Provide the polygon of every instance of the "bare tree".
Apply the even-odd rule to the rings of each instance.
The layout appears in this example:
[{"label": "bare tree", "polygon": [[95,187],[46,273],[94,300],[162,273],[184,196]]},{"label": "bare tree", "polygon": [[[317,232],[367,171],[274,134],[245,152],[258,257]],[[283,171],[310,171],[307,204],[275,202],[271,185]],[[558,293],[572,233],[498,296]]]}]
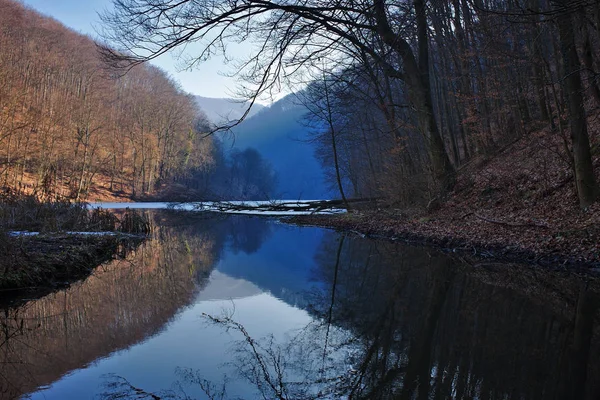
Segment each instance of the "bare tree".
[{"label": "bare tree", "polygon": [[43,16],[13,0],[0,0],[0,110],[0,174],[2,185],[15,188],[26,185],[24,190],[47,196],[69,196],[83,200],[106,182],[110,191],[121,191],[125,194],[152,192],[159,183],[166,182],[191,170],[212,162],[209,150],[212,138],[200,142],[201,135],[194,127],[199,112],[193,100],[159,69],[148,65],[135,67],[127,77],[120,77],[105,68],[99,57],[95,43],[90,38],[71,31],[53,19]]},{"label": "bare tree", "polygon": [[[339,81],[333,77],[326,76],[325,71],[322,71],[322,79],[310,85],[301,97],[301,101],[308,111],[306,118],[309,125],[313,127],[318,133],[318,141],[327,142],[327,148],[331,149],[335,174],[335,179],[339,193],[346,208],[349,209],[349,205],[346,196],[344,188],[337,142],[340,131],[348,129],[344,124],[345,117],[339,115],[340,107],[335,104],[340,95],[336,90],[336,82],[339,90]],[[343,84],[341,90],[344,90]]]},{"label": "bare tree", "polygon": [[[586,112],[584,107],[583,88],[580,72],[581,68],[575,44],[575,34],[573,26],[573,20],[570,13],[564,12],[558,15],[557,21],[560,38],[560,46],[563,59],[564,76],[564,89],[567,99],[570,121],[575,180],[578,197],[582,208],[588,207],[595,201],[600,191],[595,178],[588,132]],[[568,1],[556,1],[558,7],[566,8]]]},{"label": "bare tree", "polygon": [[[153,59],[168,51],[195,42],[203,44],[200,52],[187,61],[190,67],[219,52],[226,54],[226,43],[249,41],[254,44],[254,54],[239,65],[238,74],[251,84],[245,93],[251,104],[261,95],[272,93],[285,80],[308,71],[315,60],[326,62],[329,69],[334,69],[349,60],[365,56],[392,78],[399,79],[405,83],[419,123],[419,128],[426,141],[433,174],[440,187],[446,190],[453,186],[455,172],[448,156],[434,112],[431,96],[427,8],[424,1],[417,0],[412,3],[387,2],[383,0],[361,1],[338,0],[334,1],[312,0],[301,2],[285,0],[272,1],[260,0],[229,1],[153,0],[113,0],[115,10],[102,16],[108,28],[103,35],[119,51],[103,48],[103,54],[115,65],[128,66]],[[384,46],[373,46],[373,41],[380,41]]]}]

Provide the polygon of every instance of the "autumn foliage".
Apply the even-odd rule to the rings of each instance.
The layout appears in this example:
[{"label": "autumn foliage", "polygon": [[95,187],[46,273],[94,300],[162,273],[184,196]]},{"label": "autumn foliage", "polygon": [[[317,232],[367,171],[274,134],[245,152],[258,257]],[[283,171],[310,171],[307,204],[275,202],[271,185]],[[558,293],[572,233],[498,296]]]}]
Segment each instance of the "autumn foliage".
[{"label": "autumn foliage", "polygon": [[95,42],[88,37],[71,31],[55,20],[42,16],[12,0],[0,0],[0,140],[0,185],[51,197],[57,196],[93,200],[115,193],[133,197],[153,192],[158,184],[185,175],[188,170],[211,165],[211,139],[201,140],[202,118],[190,96],[186,94],[160,69],[147,65],[137,66],[126,74],[112,72],[101,61]]}]

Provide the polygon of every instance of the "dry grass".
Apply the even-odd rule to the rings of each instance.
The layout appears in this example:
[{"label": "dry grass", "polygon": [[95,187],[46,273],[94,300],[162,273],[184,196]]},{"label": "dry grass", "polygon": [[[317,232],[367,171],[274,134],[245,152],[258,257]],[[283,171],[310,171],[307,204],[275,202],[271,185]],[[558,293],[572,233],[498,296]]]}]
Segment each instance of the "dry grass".
[{"label": "dry grass", "polygon": [[[64,200],[44,202],[34,196],[5,191],[0,197],[0,277],[0,298],[13,295],[14,289],[35,288],[53,288],[87,275],[98,265],[111,259],[125,247],[130,248],[132,243],[139,244],[145,235],[150,233],[151,227],[147,215],[136,210],[128,210],[119,217],[105,210],[87,208],[86,204],[80,202],[74,203]],[[118,235],[98,235],[88,236],[66,233],[70,232],[106,232],[104,231],[143,234],[137,237]],[[37,236],[14,235],[14,231],[40,232]]]},{"label": "dry grass", "polygon": [[118,221],[116,217],[110,213],[102,210],[88,210],[85,203],[62,200],[51,202],[45,202],[32,195],[19,194],[5,191],[0,197],[0,230],[48,232],[67,231],[111,231],[116,229]]},{"label": "dry grass", "polygon": [[146,214],[134,209],[129,209],[121,214],[120,218],[113,213],[102,209],[89,209],[85,202],[74,202],[64,199],[50,202],[41,200],[35,196],[5,191],[0,197],[0,232],[15,231],[25,231],[45,233],[50,232],[91,232],[116,231],[139,234],[148,234],[152,230]]}]

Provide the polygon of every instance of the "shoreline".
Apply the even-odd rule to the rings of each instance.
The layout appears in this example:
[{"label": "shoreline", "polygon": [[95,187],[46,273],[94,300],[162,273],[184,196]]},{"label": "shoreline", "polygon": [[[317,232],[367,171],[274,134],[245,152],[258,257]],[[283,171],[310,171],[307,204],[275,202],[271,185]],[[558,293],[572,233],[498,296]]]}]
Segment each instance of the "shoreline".
[{"label": "shoreline", "polygon": [[39,297],[70,286],[74,282],[87,278],[96,268],[106,262],[111,260],[144,239],[130,235],[113,234],[109,235],[88,235],[68,234],[64,233],[45,233],[38,235],[10,237],[10,245],[15,247],[15,251],[10,253],[8,259],[2,260],[0,264],[4,273],[0,280],[0,304],[13,306],[32,297]]},{"label": "shoreline", "polygon": [[[535,247],[520,246],[515,242],[494,240],[493,236],[484,241],[485,235],[480,234],[487,225],[477,226],[469,231],[460,228],[465,219],[437,219],[431,215],[411,218],[381,210],[375,211],[363,210],[344,214],[280,216],[268,216],[290,225],[319,227],[356,234],[368,238],[402,242],[410,245],[430,247],[455,256],[469,264],[485,261],[543,267],[571,272],[600,273],[600,253],[595,250],[600,244],[592,233],[585,244],[580,240],[581,232],[574,230],[573,236],[562,241],[562,251],[552,245],[552,238],[558,233],[557,229],[545,228],[541,234],[539,227],[516,225],[499,226],[495,228],[500,237],[504,237],[502,231],[515,231],[518,235],[536,238],[535,244],[542,245]],[[9,274],[0,279],[0,304],[13,304],[40,293],[46,294],[68,286],[74,282],[85,278],[99,265],[113,258],[131,246],[144,240],[147,236],[121,232],[98,232],[88,235],[44,232],[38,235],[9,235],[10,246],[14,251],[9,258],[0,263]],[[587,254],[587,259],[577,255],[578,251]]]},{"label": "shoreline", "polygon": [[442,227],[444,232],[452,226],[444,226],[443,221],[432,225],[415,221],[390,220],[370,212],[359,212],[342,215],[330,215],[296,216],[280,219],[285,223],[301,226],[312,226],[336,230],[342,232],[354,233],[369,238],[404,242],[411,245],[420,245],[439,249],[444,252],[460,255],[468,258],[473,257],[479,260],[492,260],[498,262],[540,266],[548,268],[567,268],[573,272],[581,271],[590,272],[600,272],[600,252],[589,258],[583,258],[574,254],[574,248],[593,254],[594,248],[587,248],[575,240],[571,240],[571,251],[565,252],[546,246],[535,248],[520,246],[515,243],[486,240],[477,240],[464,234],[442,234],[434,232],[431,228]]},{"label": "shoreline", "polygon": [[36,297],[37,293],[45,294],[68,286],[72,283],[85,278],[99,265],[111,259],[122,243],[122,239],[114,235],[90,236],[59,234],[43,234],[38,235],[10,237],[10,245],[15,248],[1,264],[4,273],[0,280],[0,304],[12,304],[32,295]]},{"label": "shoreline", "polygon": [[0,304],[5,305],[19,303],[32,296],[43,295],[65,287],[90,275],[96,267],[116,257],[122,256],[145,240],[152,228],[144,214],[132,209],[118,213],[95,209],[88,209],[85,203],[72,203],[66,200],[51,202],[45,202],[34,196],[8,193],[0,198]]}]

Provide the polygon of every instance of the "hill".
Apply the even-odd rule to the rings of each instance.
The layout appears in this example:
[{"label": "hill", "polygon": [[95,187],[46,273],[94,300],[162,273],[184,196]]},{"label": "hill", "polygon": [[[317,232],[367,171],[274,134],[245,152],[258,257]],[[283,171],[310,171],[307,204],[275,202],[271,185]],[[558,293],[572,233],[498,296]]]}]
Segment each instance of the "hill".
[{"label": "hill", "polygon": [[326,185],[322,166],[315,156],[310,131],[301,121],[307,110],[296,101],[295,95],[291,94],[278,101],[271,106],[260,111],[237,126],[233,129],[234,139],[228,139],[231,146],[238,149],[253,147],[272,165],[278,176],[278,191],[281,198],[296,199],[328,198],[334,195]]},{"label": "hill", "polygon": [[[198,96],[194,96],[195,103],[206,116],[210,123],[214,125],[218,125],[225,122],[235,120],[241,118],[249,105],[249,102],[241,102],[228,98],[213,98]],[[265,108],[265,106],[258,104],[254,104],[249,112],[248,117],[251,117]]]},{"label": "hill", "polygon": [[[549,127],[519,138],[491,157],[474,159],[460,170],[455,188],[443,201],[433,204],[427,209],[397,209],[395,204],[378,204],[376,209],[360,211],[343,216],[312,216],[295,218],[299,224],[319,225],[361,232],[365,234],[424,243],[449,249],[466,257],[474,255],[521,263],[535,263],[545,265],[588,265],[600,268],[600,205],[598,201],[583,211],[579,206],[573,183],[573,174],[568,161],[561,155],[562,139]],[[594,149],[600,145],[600,109],[594,109],[588,118]],[[600,153],[596,152],[593,159],[597,179],[600,179]]]},{"label": "hill", "polygon": [[0,186],[8,191],[16,189],[50,198],[65,197],[81,200],[94,200],[111,198],[117,193],[125,197],[134,197],[152,193],[158,184],[188,173],[192,169],[211,164],[210,154],[211,140],[201,140],[200,135],[193,134],[198,112],[190,96],[184,92],[159,68],[149,65],[136,66],[120,77],[108,72],[95,42],[87,36],[76,33],[52,18],[46,17],[13,0],[0,0],[0,140]]}]

